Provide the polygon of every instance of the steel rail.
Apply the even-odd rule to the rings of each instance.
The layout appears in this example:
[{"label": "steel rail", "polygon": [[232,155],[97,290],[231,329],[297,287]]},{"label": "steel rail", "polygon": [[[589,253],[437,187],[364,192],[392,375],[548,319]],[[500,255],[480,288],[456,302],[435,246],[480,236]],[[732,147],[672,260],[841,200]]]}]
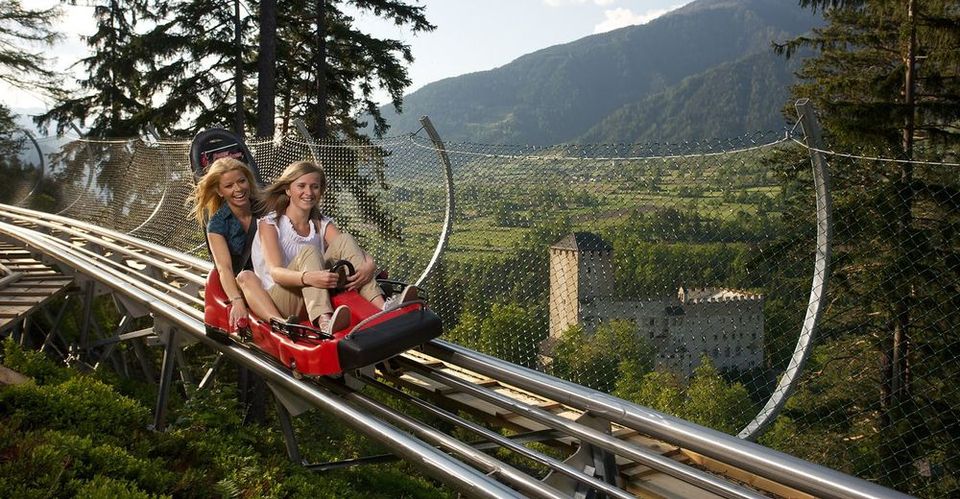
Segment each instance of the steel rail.
[{"label": "steel rail", "polygon": [[0,204],[0,213],[4,212],[15,213],[27,216],[31,222],[41,219],[61,223],[66,226],[77,228],[117,240],[122,240],[129,245],[178,262],[188,267],[193,268],[201,272],[208,272],[213,268],[210,262],[131,235],[64,216],[4,204]]},{"label": "steel rail", "polygon": [[381,382],[368,376],[363,376],[362,380],[368,384],[390,395],[407,402],[442,419],[465,429],[518,454],[604,493],[612,497],[627,499],[635,497],[623,490],[584,473],[563,462],[557,460],[515,442],[509,438],[475,423],[468,421],[432,404],[412,396],[394,387]]},{"label": "steel rail", "polygon": [[488,474],[498,476],[526,494],[536,497],[559,499],[570,497],[553,487],[469,445],[383,404],[358,392],[349,391],[346,387],[325,379],[320,381],[328,389],[339,394],[346,399],[383,419],[389,420],[392,424],[404,427],[422,439],[449,450],[460,456]]},{"label": "steel rail", "polygon": [[[115,268],[116,271],[121,272],[125,275],[133,277],[152,283],[156,289],[161,289],[167,294],[172,294],[180,296],[184,299],[177,303],[186,304],[187,301],[195,305],[203,306],[205,302],[198,297],[185,293],[181,289],[147,275],[140,271],[132,267],[113,260],[106,256],[97,253],[82,247],[74,247],[72,248],[83,253],[93,260],[101,261],[105,264]],[[167,265],[162,265],[161,270],[171,266]],[[147,268],[156,268],[147,266]]]},{"label": "steel rail", "polygon": [[880,497],[903,498],[910,497],[896,491],[786,454],[769,448],[644,407],[589,388],[458,346],[436,338],[422,348],[426,354],[565,404],[591,413],[663,441],[707,456],[757,475],[816,496],[861,499]]},{"label": "steel rail", "polygon": [[472,384],[450,375],[406,359],[400,359],[402,363],[449,387],[472,395],[485,401],[499,406],[583,441],[602,448],[655,470],[669,475],[702,489],[727,498],[765,499],[767,496],[688,466],[663,455],[631,444],[610,435],[513,399],[487,388]]},{"label": "steel rail", "polygon": [[[56,246],[58,251],[70,251],[79,253],[87,259],[89,267],[101,264],[100,270],[113,282],[131,278],[137,279],[143,275],[134,276],[128,275],[132,268],[122,266],[118,263],[85,248],[73,245],[68,241],[47,233],[39,233],[48,239],[50,245]],[[193,307],[187,306],[180,300],[171,300],[168,295],[170,290],[174,288],[157,289],[144,283],[143,280],[135,280],[136,286],[140,291],[151,295],[158,299],[163,299],[168,306],[174,307],[197,320],[202,320],[201,313]],[[562,463],[550,466],[580,481],[602,490],[615,497],[631,497],[618,489],[570,468]],[[529,476],[522,478],[514,472],[500,470],[506,464],[493,465],[488,462],[485,467],[495,466],[491,469],[499,470],[498,475],[505,475],[507,481],[516,485],[523,490],[530,492],[536,492],[539,496],[553,497],[552,492],[547,493],[541,487],[532,485],[538,481],[529,482]],[[96,243],[103,240],[94,235],[76,230],[70,232],[88,241]],[[171,268],[170,264],[153,259],[147,264],[165,271]],[[62,226],[50,223],[40,224],[61,231]],[[141,257],[140,253],[133,253],[133,257]],[[521,445],[513,444],[521,449],[527,449]],[[421,428],[417,432],[422,434],[425,430]],[[447,442],[447,446],[458,445]],[[439,438],[434,434],[431,439]],[[21,220],[26,217],[16,217]],[[405,426],[411,426],[408,421]],[[471,452],[477,452],[470,447]],[[392,416],[393,420],[399,416]],[[516,482],[521,479],[521,483]]]},{"label": "steel rail", "polygon": [[515,491],[430,446],[379,420],[354,408],[320,387],[296,380],[282,367],[236,345],[223,345],[205,337],[203,323],[198,318],[199,310],[190,315],[170,304],[171,298],[152,288],[146,287],[134,280],[98,265],[96,261],[82,255],[63,241],[47,234],[0,222],[0,232],[44,253],[50,258],[109,287],[115,292],[142,304],[158,317],[197,340],[255,371],[265,379],[301,398],[313,406],[328,411],[354,428],[390,447],[393,451],[434,477],[438,478],[472,496],[497,498],[504,497],[520,497]]},{"label": "steel rail", "polygon": [[[82,238],[99,246],[127,256],[154,267],[159,268],[202,286],[206,283],[202,277],[183,269],[159,260],[147,254],[135,251],[129,247],[114,242],[108,241],[102,237],[58,223],[42,220],[30,220],[27,216],[15,214],[7,216],[22,220],[78,237]],[[121,239],[113,238],[117,241],[122,240],[126,241],[128,236]]]},{"label": "steel rail", "polygon": [[[624,401],[608,395],[439,340],[435,340],[425,347],[425,352],[437,358],[546,397],[560,403],[586,411],[650,436],[709,457],[778,483],[821,497],[907,497],[895,491],[785,454]],[[93,230],[125,244],[132,241],[145,243],[145,249],[150,252],[156,245],[141,241],[129,235],[91,226]],[[181,264],[194,257],[159,246],[163,257]],[[76,222],[71,219],[14,207],[0,205],[0,210],[36,214],[53,220],[64,219],[68,222]],[[57,243],[60,251],[74,253],[82,251],[68,242],[50,235],[44,235]],[[177,308],[163,292],[154,290],[155,296],[159,295],[167,307]],[[196,322],[201,322],[199,310],[191,309],[179,311],[193,317]],[[175,268],[171,264],[154,260],[158,269]],[[120,282],[130,278],[125,275],[110,277]],[[93,237],[90,233],[77,232],[84,238]],[[209,269],[211,264],[201,260],[202,265]]]}]

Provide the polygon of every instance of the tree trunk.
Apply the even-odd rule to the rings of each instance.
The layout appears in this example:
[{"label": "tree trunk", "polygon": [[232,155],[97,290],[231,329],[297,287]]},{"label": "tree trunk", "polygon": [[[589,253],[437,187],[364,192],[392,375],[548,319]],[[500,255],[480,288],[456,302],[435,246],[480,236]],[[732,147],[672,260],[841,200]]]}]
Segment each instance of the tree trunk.
[{"label": "tree trunk", "polygon": [[308,123],[312,127],[310,131],[314,138],[320,140],[327,138],[327,122],[328,112],[326,71],[327,67],[326,60],[327,53],[326,46],[326,21],[325,17],[326,5],[326,0],[316,0],[317,12],[316,38],[314,56],[314,61],[316,73],[315,92],[317,102],[312,118]]},{"label": "tree trunk", "polygon": [[276,39],[277,17],[277,0],[262,0],[260,8],[260,36],[259,47],[258,70],[257,113],[256,136],[261,137],[273,137],[275,130],[276,67]]},{"label": "tree trunk", "polygon": [[[898,264],[897,275],[901,277],[898,281],[898,298],[895,309],[896,314],[894,331],[892,365],[894,382],[892,388],[895,401],[901,402],[910,396],[909,377],[909,352],[911,317],[911,297],[913,293],[911,284],[905,280],[906,266],[912,264],[911,238],[913,199],[913,163],[903,163],[900,170],[897,220]],[[913,161],[916,111],[915,93],[916,45],[916,22],[915,18],[916,0],[909,0],[908,5],[909,38],[906,61],[904,91],[904,102],[907,113],[904,124],[902,144],[905,160]]]},{"label": "tree trunk", "polygon": [[235,58],[235,73],[234,77],[235,95],[235,113],[234,132],[241,136],[244,134],[243,83],[243,53],[240,10],[240,0],[234,0],[234,40],[236,53]]},{"label": "tree trunk", "polygon": [[[901,164],[898,177],[894,185],[894,254],[887,292],[892,301],[891,334],[889,346],[882,358],[881,409],[881,429],[885,437],[882,447],[884,461],[889,461],[886,479],[892,485],[902,483],[911,473],[913,449],[917,442],[914,432],[903,432],[900,424],[910,412],[908,405],[911,401],[909,356],[910,352],[911,312],[914,290],[908,274],[911,269],[914,254],[912,237],[913,181],[913,163],[906,162]],[[917,45],[916,32],[916,0],[907,0],[907,24],[908,30],[904,58],[903,102],[906,113],[904,117],[901,147],[905,161],[912,161],[914,152],[914,136],[916,123],[915,78]]]}]

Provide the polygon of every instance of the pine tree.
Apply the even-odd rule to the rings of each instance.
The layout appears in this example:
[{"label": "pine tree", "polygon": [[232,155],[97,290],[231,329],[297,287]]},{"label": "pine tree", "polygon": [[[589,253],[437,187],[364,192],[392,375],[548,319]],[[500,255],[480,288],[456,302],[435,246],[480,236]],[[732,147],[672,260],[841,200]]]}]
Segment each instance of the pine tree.
[{"label": "pine tree", "polygon": [[861,334],[871,339],[878,353],[880,389],[878,430],[883,436],[879,457],[880,479],[900,489],[919,484],[918,463],[941,462],[937,449],[947,445],[946,455],[956,455],[956,443],[944,442],[938,428],[950,428],[953,416],[936,407],[955,407],[960,396],[954,388],[932,397],[943,380],[955,373],[949,347],[960,339],[951,323],[957,320],[960,245],[954,228],[960,220],[960,197],[955,172],[916,166],[915,159],[955,160],[960,138],[960,18],[955,2],[943,0],[801,0],[801,6],[823,10],[828,25],[777,48],[788,55],[804,45],[819,51],[803,63],[793,95],[809,98],[822,113],[821,120],[833,148],[896,158],[899,162],[834,158],[834,194],[837,231],[834,284],[835,302],[827,321],[834,334]]},{"label": "pine tree", "polygon": [[104,4],[94,6],[94,15],[97,21],[97,31],[86,40],[93,53],[77,62],[86,69],[86,79],[79,79],[80,90],[70,95],[63,95],[52,108],[34,120],[42,127],[56,120],[58,134],[62,134],[75,119],[88,128],[88,134],[94,136],[125,137],[137,135],[144,122],[142,116],[150,109],[152,96],[143,91],[144,74],[147,68],[142,37],[136,30],[139,23],[158,21],[164,10],[157,11],[148,0],[110,0]]},{"label": "pine tree", "polygon": [[359,111],[369,114],[374,120],[374,132],[381,136],[388,128],[374,100],[374,92],[379,88],[388,91],[397,110],[401,110],[403,90],[411,84],[405,64],[414,60],[409,46],[397,40],[376,38],[355,27],[355,19],[343,11],[342,5],[348,4],[360,11],[367,11],[388,19],[400,26],[409,26],[413,33],[433,30],[434,26],[427,21],[422,7],[395,0],[362,0],[347,2],[335,0],[300,0],[281,3],[279,12],[277,85],[280,92],[281,110],[284,129],[292,118],[302,118],[314,138],[349,137],[358,139],[361,124],[356,117]]},{"label": "pine tree", "polygon": [[51,29],[53,23],[60,15],[58,8],[42,9],[24,9],[19,0],[0,0],[0,79],[13,87],[39,89],[46,94],[55,93],[57,89],[53,83],[54,72],[48,67],[48,59],[41,53],[30,49],[51,44],[59,38],[58,34]]},{"label": "pine tree", "polygon": [[[409,25],[414,32],[434,30],[423,14],[424,7],[393,0],[367,0],[344,2],[330,0],[294,1],[251,5],[252,12],[239,0],[199,0],[192,2],[172,2],[168,0],[111,0],[94,8],[99,30],[87,40],[94,53],[81,61],[90,76],[80,81],[80,93],[63,97],[53,109],[41,117],[42,124],[57,120],[60,133],[71,120],[91,121],[91,135],[132,136],[149,122],[170,134],[184,134],[224,123],[240,133],[256,127],[258,135],[273,135],[267,131],[272,106],[279,103],[284,132],[293,118],[305,119],[314,138],[359,137],[357,115],[364,111],[374,117],[374,133],[383,134],[387,128],[373,99],[376,89],[386,89],[399,111],[403,90],[411,83],[405,66],[413,60],[409,46],[399,41],[374,37],[357,28],[354,19],[341,11],[341,3],[393,20],[397,25]],[[258,103],[251,98],[256,83]],[[254,111],[267,114],[261,120]]]}]

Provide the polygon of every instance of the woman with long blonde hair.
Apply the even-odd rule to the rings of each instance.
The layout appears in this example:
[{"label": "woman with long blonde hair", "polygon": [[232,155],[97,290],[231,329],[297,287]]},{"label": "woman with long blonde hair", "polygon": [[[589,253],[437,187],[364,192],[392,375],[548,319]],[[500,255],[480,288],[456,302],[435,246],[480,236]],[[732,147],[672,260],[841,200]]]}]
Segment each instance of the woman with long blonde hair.
[{"label": "woman with long blonde hair", "polygon": [[232,305],[229,318],[230,327],[236,329],[238,320],[248,316],[247,303],[260,318],[282,321],[282,317],[271,299],[264,291],[256,275],[248,270],[253,268],[248,254],[253,235],[249,232],[256,231],[255,215],[260,207],[260,193],[252,171],[245,163],[233,158],[226,157],[215,160],[199,180],[191,197],[192,204],[191,215],[205,228],[208,245],[223,288]]},{"label": "woman with long blonde hair", "polygon": [[328,333],[339,330],[350,323],[349,310],[343,306],[334,311],[330,302],[329,290],[338,286],[339,274],[327,270],[332,262],[343,259],[350,261],[357,272],[348,278],[347,289],[354,289],[377,307],[383,308],[385,304],[380,288],[373,278],[377,265],[357,244],[353,237],[339,230],[330,218],[321,214],[319,204],[327,186],[326,175],[318,164],[308,161],[298,161],[289,165],[275,182],[265,189],[264,201],[268,213],[259,222],[258,234],[253,246],[252,256],[255,271],[263,287],[283,314],[299,314],[305,307],[310,321]]}]

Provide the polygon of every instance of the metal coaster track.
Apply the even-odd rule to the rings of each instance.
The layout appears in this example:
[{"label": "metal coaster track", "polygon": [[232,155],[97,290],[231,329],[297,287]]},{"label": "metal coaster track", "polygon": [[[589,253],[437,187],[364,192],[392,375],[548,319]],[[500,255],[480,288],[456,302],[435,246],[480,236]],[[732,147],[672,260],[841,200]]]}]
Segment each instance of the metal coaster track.
[{"label": "metal coaster track", "polygon": [[[93,361],[96,347],[154,335],[165,348],[154,424],[159,430],[165,426],[166,401],[175,371],[186,369],[182,347],[193,342],[218,351],[220,356],[198,387],[208,386],[222,357],[229,359],[263,376],[283,407],[280,417],[311,408],[327,411],[429,474],[473,497],[571,497],[599,493],[611,497],[897,497],[896,492],[853,477],[566,382],[440,340],[398,358],[392,369],[359,373],[341,379],[296,379],[286,368],[251,349],[215,342],[205,337],[199,293],[211,263],[121,233],[60,216],[0,204],[0,234],[74,276],[89,294],[112,292],[131,318],[152,315],[155,324],[149,331],[131,332],[124,330],[80,345],[79,355]],[[354,389],[366,384],[405,404],[413,405],[480,438],[480,442],[463,442]],[[543,479],[483,451],[496,445],[551,472]],[[449,411],[451,404],[475,413],[486,413],[495,424],[521,431],[512,439]],[[519,442],[530,437],[575,452],[564,462],[531,449]],[[291,457],[300,461],[295,441],[287,443]],[[409,387],[423,396],[406,395],[398,387]]]}]

